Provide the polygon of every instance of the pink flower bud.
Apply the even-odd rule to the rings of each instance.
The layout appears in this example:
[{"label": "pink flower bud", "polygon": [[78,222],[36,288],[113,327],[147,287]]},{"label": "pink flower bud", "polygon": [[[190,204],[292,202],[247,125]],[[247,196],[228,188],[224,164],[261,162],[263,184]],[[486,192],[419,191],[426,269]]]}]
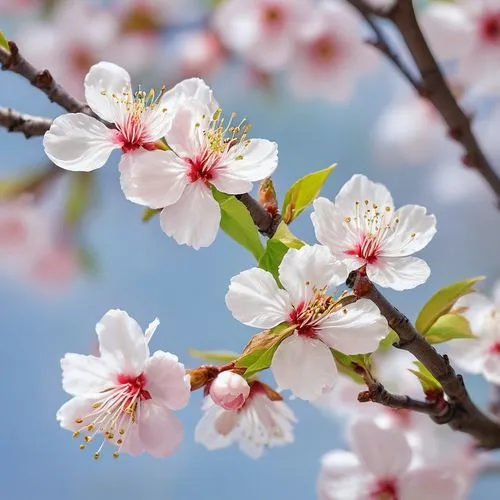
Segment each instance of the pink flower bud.
[{"label": "pink flower bud", "polygon": [[227,410],[236,410],[242,407],[248,398],[250,391],[249,385],[243,377],[231,371],[224,371],[217,376],[210,386],[210,394],[214,402],[218,405]]}]

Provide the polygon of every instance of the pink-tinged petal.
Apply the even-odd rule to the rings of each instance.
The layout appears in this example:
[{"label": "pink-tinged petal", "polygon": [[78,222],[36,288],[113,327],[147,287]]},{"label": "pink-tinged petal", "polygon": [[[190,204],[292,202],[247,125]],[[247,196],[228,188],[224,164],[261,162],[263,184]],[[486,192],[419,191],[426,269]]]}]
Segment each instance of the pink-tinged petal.
[{"label": "pink-tinged petal", "polygon": [[120,448],[120,453],[128,454],[132,456],[137,456],[141,454],[145,451],[145,446],[141,439],[139,432],[140,427],[138,423],[134,423],[130,422],[128,426],[125,434],[123,439],[123,443]]},{"label": "pink-tinged petal", "polygon": [[149,355],[149,349],[144,335],[141,328],[135,320],[128,315],[125,311],[114,309],[107,312],[96,326],[96,330],[99,341],[99,348],[101,357],[117,371],[122,374],[127,375],[139,375],[143,371],[146,360]]},{"label": "pink-tinged petal", "polygon": [[366,472],[361,467],[358,459],[353,453],[342,450],[335,450],[323,456],[321,462],[321,468],[317,483],[317,488],[318,500],[353,500],[363,498],[362,494],[366,492],[368,478]]},{"label": "pink-tinged petal", "polygon": [[253,182],[261,180],[272,175],[278,164],[278,145],[274,142],[263,139],[251,139],[238,144],[229,150],[228,154],[229,158],[223,164],[223,168],[217,171],[217,175],[224,175],[225,170],[230,175],[245,180]]},{"label": "pink-tinged petal", "polygon": [[387,207],[393,210],[394,206],[391,194],[383,184],[374,182],[369,179],[365,176],[360,174],[355,174],[346,182],[337,195],[335,199],[335,204],[344,215],[349,215],[354,213],[358,202],[361,206],[368,204],[376,203],[383,211]]},{"label": "pink-tinged petal", "polygon": [[183,364],[179,362],[177,356],[167,352],[157,351],[146,362],[144,372],[146,376],[146,389],[150,394],[154,401],[167,407],[172,410],[178,410],[185,407],[190,397],[190,385],[189,378]]},{"label": "pink-tinged petal", "polygon": [[463,477],[443,469],[426,467],[407,472],[399,481],[399,496],[400,500],[421,500],[425,499],[456,500],[465,498],[467,484]]},{"label": "pink-tinged petal", "polygon": [[314,290],[322,289],[331,285],[338,285],[345,282],[348,273],[344,265],[335,259],[327,247],[319,245],[305,246],[299,249],[290,249],[285,255],[279,267],[279,276],[281,282],[290,296],[292,303],[296,306],[301,302],[307,303],[314,295]]},{"label": "pink-tinged petal", "polygon": [[484,363],[483,374],[486,380],[496,385],[500,385],[500,354],[496,352],[489,352],[485,358]]},{"label": "pink-tinged petal", "polygon": [[325,389],[333,387],[338,377],[337,369],[331,351],[323,342],[294,333],[280,343],[272,359],[271,369],[279,389],[290,389],[294,396],[306,400],[315,400],[322,396]]},{"label": "pink-tinged petal", "polygon": [[162,406],[154,403],[153,400],[146,400],[140,404],[140,413],[138,417],[139,433],[140,440],[144,446],[145,450],[153,456],[159,458],[172,454],[182,441],[183,435],[183,430],[181,422],[168,410]]},{"label": "pink-tinged petal", "polygon": [[378,478],[395,478],[406,472],[410,464],[412,457],[412,451],[403,432],[396,428],[382,429],[370,420],[361,419],[353,422],[350,432],[352,448],[358,457],[364,467]]},{"label": "pink-tinged petal", "polygon": [[173,205],[166,207],[162,212],[160,216],[160,221],[162,229],[166,234],[173,237],[178,244],[186,244],[196,249],[209,246],[214,242],[219,228],[221,215],[219,205],[214,199],[210,190],[203,182],[199,181],[187,185],[180,199]]},{"label": "pink-tinged petal", "polygon": [[346,354],[354,354],[369,353],[376,350],[380,341],[387,336],[389,329],[386,319],[381,315],[379,310],[374,303],[366,299],[360,299],[354,303],[348,305],[332,314],[320,323],[320,328],[317,332],[318,337],[329,346]]},{"label": "pink-tinged petal", "polygon": [[[104,61],[92,66],[85,78],[84,84],[86,101],[93,111],[102,119],[112,123],[117,122],[118,111],[121,107],[117,99],[123,99],[123,93],[126,92],[132,97],[131,83],[130,76],[127,71],[116,64]],[[116,97],[112,97],[114,93]]]},{"label": "pink-tinged petal", "polygon": [[160,323],[159,319],[155,318],[148,326],[144,333],[145,338],[147,343],[149,344],[150,339],[151,339]]},{"label": "pink-tinged petal", "polygon": [[114,130],[108,129],[105,125],[94,118],[82,113],[60,115],[56,118],[44,136],[43,142],[45,153],[56,165],[67,170],[76,171],[90,171],[100,168],[105,164],[113,150],[120,147],[114,140]]},{"label": "pink-tinged petal", "polygon": [[349,227],[344,220],[346,216],[335,204],[326,198],[320,197],[313,202],[314,211],[311,215],[311,219],[313,224],[316,236],[319,242],[327,246],[330,250],[337,258],[342,259],[346,257],[345,251],[354,248],[358,241],[358,235],[349,230]]},{"label": "pink-tinged petal", "polygon": [[379,257],[374,264],[367,264],[367,274],[371,281],[383,287],[393,288],[395,290],[404,290],[413,288],[424,283],[430,276],[430,269],[426,262],[421,259],[413,257]]},{"label": "pink-tinged petal", "polygon": [[172,205],[178,201],[188,183],[186,162],[171,152],[155,150],[156,151],[142,151],[131,154],[123,155],[120,162],[120,180],[122,189],[127,199],[135,203],[157,209]]},{"label": "pink-tinged petal", "polygon": [[383,246],[381,255],[389,257],[406,256],[410,255],[424,248],[431,240],[436,232],[436,219],[434,215],[427,214],[426,208],[418,205],[405,205],[394,212],[394,220],[399,220],[399,222],[394,224],[394,231],[387,239]]},{"label": "pink-tinged petal", "polygon": [[210,114],[213,114],[219,108],[219,104],[214,99],[212,91],[202,79],[198,78],[191,78],[182,81],[166,92],[160,101],[159,104],[161,108],[167,108],[167,113],[172,117],[172,113],[181,107],[188,101],[196,101],[201,105],[207,107]]},{"label": "pink-tinged petal", "polygon": [[194,159],[200,151],[200,145],[205,143],[206,139],[202,137],[200,129],[204,129],[212,115],[207,107],[196,101],[189,100],[180,108],[173,111],[172,122],[172,126],[166,137],[168,144],[179,157]]},{"label": "pink-tinged petal", "polygon": [[170,115],[166,107],[163,107],[158,103],[150,106],[142,113],[141,120],[144,127],[148,132],[148,141],[155,142],[166,136],[172,127],[172,120]]},{"label": "pink-tinged petal", "polygon": [[212,184],[221,192],[228,194],[237,194],[248,193],[252,188],[252,183],[238,176],[238,174],[224,167],[222,167],[217,169],[215,175],[211,181]]},{"label": "pink-tinged petal", "polygon": [[114,386],[114,370],[101,358],[90,355],[84,355],[69,353],[61,359],[62,377],[62,385],[64,390],[73,396],[85,397],[89,397]]},{"label": "pink-tinged petal", "polygon": [[237,426],[239,413],[235,411],[228,411],[221,408],[214,403],[210,397],[206,397],[203,404],[204,414],[195,428],[195,442],[202,444],[209,450],[213,450],[223,448],[229,446],[235,439],[233,432]]},{"label": "pink-tinged petal", "polygon": [[74,397],[62,405],[61,407],[57,412],[56,417],[62,428],[75,432],[83,428],[92,421],[93,417],[89,417],[85,418],[86,416],[91,414],[93,410],[91,405],[93,401],[88,399],[82,398]]},{"label": "pink-tinged petal", "polygon": [[261,328],[271,328],[289,319],[289,315],[292,310],[292,306],[288,293],[278,287],[274,278],[270,273],[258,268],[253,268],[242,272],[232,278],[225,298],[226,304],[234,318],[246,325]]},{"label": "pink-tinged petal", "polygon": [[461,339],[453,340],[448,343],[450,357],[461,369],[469,373],[478,374],[484,370],[486,360],[488,356],[491,345],[489,341],[481,339]]}]

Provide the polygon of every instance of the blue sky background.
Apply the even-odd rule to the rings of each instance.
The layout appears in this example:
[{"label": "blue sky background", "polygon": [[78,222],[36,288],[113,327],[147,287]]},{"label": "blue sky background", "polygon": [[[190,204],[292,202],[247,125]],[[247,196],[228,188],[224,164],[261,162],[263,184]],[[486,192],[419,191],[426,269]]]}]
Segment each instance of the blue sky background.
[{"label": "blue sky background", "polygon": [[[188,348],[239,350],[254,332],[233,319],[223,303],[229,278],[254,264],[252,256],[221,233],[212,247],[198,251],[179,246],[161,232],[157,219],[145,225],[140,220],[141,208],[126,201],[120,190],[116,156],[99,173],[99,202],[87,218],[84,230],[88,245],[93,249],[100,273],[94,278],[82,276],[58,293],[47,294],[10,278],[0,278],[0,330],[3,338],[0,353],[0,400],[4,403],[0,419],[0,440],[3,449],[0,467],[0,496],[7,500],[56,499],[67,500],[119,498],[125,500],[144,498],[179,499],[204,498],[217,500],[268,498],[313,499],[320,457],[325,452],[343,444],[340,426],[300,400],[289,402],[298,416],[295,445],[269,451],[256,462],[232,448],[211,453],[193,442],[193,430],[201,414],[199,394],[194,395],[187,409],[178,413],[185,426],[185,439],[176,455],[165,459],[121,457],[116,461],[106,452],[99,462],[93,460],[90,451],[80,452],[70,433],[59,428],[54,414],[67,397],[61,389],[59,359],[67,352],[88,352],[94,342],[94,325],[109,308],[124,308],[144,326],[157,315],[162,322],[152,342],[152,348],[174,351],[188,367],[199,363],[188,355]],[[432,267],[432,276],[425,285],[406,293],[386,292],[396,305],[412,318],[432,292],[451,281],[482,274],[489,276],[484,288],[488,289],[500,275],[498,256],[500,218],[489,193],[449,206],[428,188],[433,165],[389,169],[373,160],[371,134],[378,113],[394,94],[398,80],[384,63],[376,75],[362,83],[350,103],[335,105],[322,102],[299,102],[281,88],[272,96],[249,91],[239,71],[224,72],[212,82],[215,93],[226,112],[236,111],[251,121],[253,136],[277,140],[280,148],[280,165],[274,179],[280,198],[295,179],[311,171],[339,163],[323,191],[331,198],[353,173],[364,173],[374,180],[384,182],[393,193],[396,204],[421,203],[438,216],[438,234],[421,255]],[[45,162],[40,138],[28,140],[0,129],[0,175],[20,172]],[[10,106],[29,113],[55,116],[61,111],[19,78],[3,72],[0,76],[0,106]],[[500,476],[479,480],[470,499],[495,499],[500,485]],[[476,402],[485,405],[489,389],[480,378],[466,379]],[[307,241],[315,241],[308,211],[294,225],[293,230]]]}]

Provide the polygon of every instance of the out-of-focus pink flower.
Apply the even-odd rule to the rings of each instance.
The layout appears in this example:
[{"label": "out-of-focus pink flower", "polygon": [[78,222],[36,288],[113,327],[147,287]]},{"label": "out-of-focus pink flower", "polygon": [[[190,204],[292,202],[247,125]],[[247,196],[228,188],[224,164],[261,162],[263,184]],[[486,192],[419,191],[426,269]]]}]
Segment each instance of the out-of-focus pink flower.
[{"label": "out-of-focus pink flower", "polygon": [[350,97],[358,79],[372,70],[377,60],[377,56],[373,48],[365,44],[360,34],[361,22],[351,8],[342,2],[322,1],[312,10],[308,20],[297,29],[298,46],[291,65],[290,83],[296,94],[304,98],[320,97],[336,101],[346,100]]},{"label": "out-of-focus pink flower", "polygon": [[275,71],[283,68],[291,61],[296,45],[296,34],[312,6],[311,0],[226,0],[219,5],[214,16],[214,25],[225,45],[237,53],[252,65],[266,71]]},{"label": "out-of-focus pink flower", "polygon": [[227,410],[236,410],[241,408],[245,403],[250,393],[250,387],[245,379],[239,374],[229,371],[224,371],[217,376],[210,386],[210,395],[216,404]]},{"label": "out-of-focus pink flower", "polygon": [[38,8],[43,2],[43,0],[15,0],[17,1],[9,0],[0,0],[0,14],[24,14],[28,11]]}]

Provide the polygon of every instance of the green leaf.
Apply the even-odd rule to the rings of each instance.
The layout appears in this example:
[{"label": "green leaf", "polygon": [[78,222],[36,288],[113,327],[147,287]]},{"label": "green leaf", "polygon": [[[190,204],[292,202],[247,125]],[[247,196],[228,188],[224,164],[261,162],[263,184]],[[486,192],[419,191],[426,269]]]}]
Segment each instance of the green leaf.
[{"label": "green leaf", "polygon": [[162,209],[159,209],[145,208],[142,217],[142,221],[145,222],[147,222],[162,211]]},{"label": "green leaf", "polygon": [[0,31],[0,46],[4,47],[6,49],[10,52],[10,48],[8,42],[8,41],[4,34]]},{"label": "green leaf", "polygon": [[441,384],[439,382],[420,361],[415,361],[414,364],[417,369],[415,370],[410,369],[409,371],[415,375],[416,375],[420,382],[423,390],[425,394],[438,390],[442,390]]},{"label": "green leaf", "polygon": [[379,343],[378,350],[383,351],[381,352],[386,351],[390,349],[393,345],[393,344],[398,343],[400,339],[396,332],[395,331],[391,329],[386,337]]},{"label": "green leaf", "polygon": [[445,314],[439,318],[430,328],[426,333],[425,337],[429,343],[434,344],[445,342],[454,339],[473,339],[477,337],[472,332],[468,320],[463,316],[456,314]]},{"label": "green leaf", "polygon": [[280,241],[290,248],[294,248],[298,249],[304,246],[306,244],[302,240],[298,239],[289,229],[288,225],[283,221],[279,224],[275,233],[272,238],[272,239]]},{"label": "green leaf", "polygon": [[370,372],[371,366],[371,354],[347,355],[334,349],[330,349],[334,358],[339,372],[349,377],[357,383],[364,384],[364,378],[355,370],[356,364]]},{"label": "green leaf", "polygon": [[221,209],[221,221],[220,226],[222,230],[238,243],[250,251],[258,262],[264,253],[264,249],[257,229],[246,207],[238,200],[234,197],[220,192],[213,188],[212,189],[214,197],[219,204]]},{"label": "green leaf", "polygon": [[285,254],[288,252],[289,248],[285,244],[278,240],[271,239],[267,241],[265,253],[261,257],[258,262],[258,266],[263,269],[270,272],[274,277],[277,283],[280,284],[279,277],[278,269]]},{"label": "green leaf", "polygon": [[65,223],[70,227],[75,227],[81,220],[89,208],[93,200],[94,176],[92,172],[76,172],[71,174],[70,181],[64,214]]},{"label": "green leaf", "polygon": [[325,169],[311,173],[301,178],[294,183],[287,192],[285,196],[282,209],[283,219],[287,224],[294,220],[302,211],[310,205],[319,194],[324,184],[336,165],[333,165]]},{"label": "green leaf", "polygon": [[202,359],[209,361],[217,362],[222,363],[228,363],[233,361],[238,357],[237,353],[222,351],[205,351],[191,348],[189,351],[190,356],[195,358]]},{"label": "green leaf", "polygon": [[444,287],[434,294],[428,302],[424,306],[417,317],[416,324],[416,328],[421,334],[425,335],[438,318],[450,312],[457,300],[461,297],[475,291],[474,286],[476,283],[484,279],[484,276],[480,276],[463,280]]}]

